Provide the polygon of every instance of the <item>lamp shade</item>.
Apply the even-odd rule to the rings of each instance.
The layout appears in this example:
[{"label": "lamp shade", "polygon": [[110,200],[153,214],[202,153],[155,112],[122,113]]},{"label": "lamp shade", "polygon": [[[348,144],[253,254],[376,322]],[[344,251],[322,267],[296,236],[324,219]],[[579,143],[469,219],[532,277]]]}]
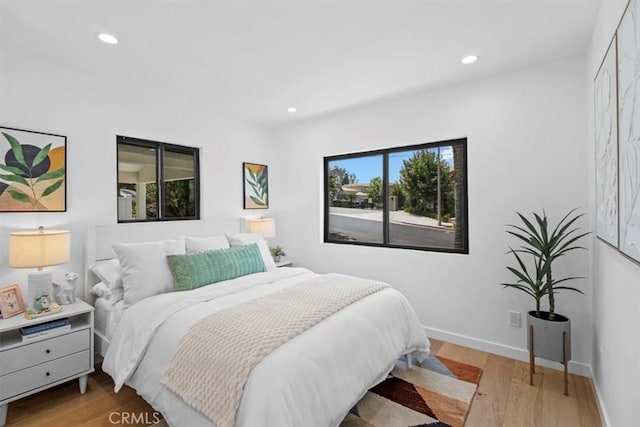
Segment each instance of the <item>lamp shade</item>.
[{"label": "lamp shade", "polygon": [[47,230],[40,228],[39,230],[14,232],[10,233],[9,266],[16,268],[40,268],[61,264],[70,260],[70,232],[67,230]]},{"label": "lamp shade", "polygon": [[258,218],[249,220],[249,232],[254,233],[261,233],[265,239],[271,238],[275,237],[276,233],[275,220],[272,218]]}]

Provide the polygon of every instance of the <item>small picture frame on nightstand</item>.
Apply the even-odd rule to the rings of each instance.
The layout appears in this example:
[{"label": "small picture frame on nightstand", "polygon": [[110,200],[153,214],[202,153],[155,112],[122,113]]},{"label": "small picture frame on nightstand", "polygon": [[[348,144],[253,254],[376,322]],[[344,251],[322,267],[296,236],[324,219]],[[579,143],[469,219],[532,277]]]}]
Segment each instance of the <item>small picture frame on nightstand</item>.
[{"label": "small picture frame on nightstand", "polygon": [[0,289],[0,310],[3,319],[5,319],[24,312],[26,308],[19,285],[15,284]]}]

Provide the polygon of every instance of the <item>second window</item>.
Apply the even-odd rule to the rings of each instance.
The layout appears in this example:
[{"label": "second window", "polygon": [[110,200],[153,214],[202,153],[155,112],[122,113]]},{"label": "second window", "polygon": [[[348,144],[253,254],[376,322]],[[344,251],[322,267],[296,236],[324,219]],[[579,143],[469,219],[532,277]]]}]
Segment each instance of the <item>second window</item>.
[{"label": "second window", "polygon": [[121,136],[117,136],[118,165],[118,222],[143,221],[156,221],[199,218],[199,150],[195,148]]}]

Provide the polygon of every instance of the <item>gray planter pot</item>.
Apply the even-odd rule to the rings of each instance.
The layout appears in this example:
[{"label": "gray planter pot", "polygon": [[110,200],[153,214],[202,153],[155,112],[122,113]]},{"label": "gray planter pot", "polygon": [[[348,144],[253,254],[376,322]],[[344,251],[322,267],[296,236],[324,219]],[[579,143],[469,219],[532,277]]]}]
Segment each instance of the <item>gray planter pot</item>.
[{"label": "gray planter pot", "polygon": [[[529,311],[527,318],[528,344],[528,348],[531,353],[531,344],[533,344],[533,356],[540,357],[549,360],[564,363],[571,359],[571,328],[570,319],[557,313],[552,321],[547,311],[540,311],[540,317],[536,317],[536,311]],[[567,342],[565,355],[563,347],[564,346],[563,335],[566,331]],[[530,338],[533,329],[533,342]]]},{"label": "gray planter pot", "polygon": [[548,360],[557,361],[564,365],[564,394],[568,396],[568,362],[571,357],[571,347],[570,320],[563,315],[555,314],[552,319],[549,312],[541,311],[539,316],[536,315],[536,311],[529,311],[527,318],[528,346],[530,357],[530,385],[534,385],[533,378],[535,371],[535,357],[540,357]]}]

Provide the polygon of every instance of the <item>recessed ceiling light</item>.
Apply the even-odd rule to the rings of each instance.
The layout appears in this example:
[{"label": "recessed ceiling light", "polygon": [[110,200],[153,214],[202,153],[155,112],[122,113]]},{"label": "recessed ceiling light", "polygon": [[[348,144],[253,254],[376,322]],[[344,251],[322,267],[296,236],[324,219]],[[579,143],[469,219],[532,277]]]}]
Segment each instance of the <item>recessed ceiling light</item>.
[{"label": "recessed ceiling light", "polygon": [[468,55],[470,56],[466,56],[460,61],[464,64],[470,64],[476,62],[478,58],[476,55]]},{"label": "recessed ceiling light", "polygon": [[99,40],[105,43],[109,44],[114,45],[118,43],[118,40],[114,35],[106,33],[98,33],[97,36]]},{"label": "recessed ceiling light", "polygon": [[290,107],[287,108],[287,112],[291,113],[295,113],[297,111],[296,107],[292,107],[294,106]]}]

